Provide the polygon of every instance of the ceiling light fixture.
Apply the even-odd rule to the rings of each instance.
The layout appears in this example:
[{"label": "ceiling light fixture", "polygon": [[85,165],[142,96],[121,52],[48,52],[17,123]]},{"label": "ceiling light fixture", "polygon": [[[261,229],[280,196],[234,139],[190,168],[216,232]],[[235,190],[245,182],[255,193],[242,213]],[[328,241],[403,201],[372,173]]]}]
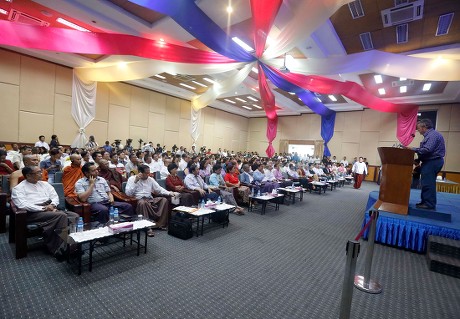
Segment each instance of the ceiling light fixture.
[{"label": "ceiling light fixture", "polygon": [[159,74],[155,74],[157,75],[153,75],[156,77],[162,79],[167,79],[165,77]]},{"label": "ceiling light fixture", "polygon": [[0,14],[2,14],[7,15],[8,13],[9,12],[3,9],[0,9]]},{"label": "ceiling light fixture", "polygon": [[61,18],[57,18],[56,20],[57,22],[79,31],[86,32],[90,32],[89,30],[84,28],[69,21],[65,19]]},{"label": "ceiling light fixture", "polygon": [[237,37],[232,37],[232,40],[240,46],[245,50],[248,52],[250,52],[254,51],[254,49],[243,41]]},{"label": "ceiling light fixture", "polygon": [[400,93],[406,93],[407,91],[407,86],[401,86],[400,89]]},{"label": "ceiling light fixture", "polygon": [[235,104],[237,103],[229,99],[224,99],[224,101],[234,104]]},{"label": "ceiling light fixture", "polygon": [[254,107],[258,109],[262,109],[262,107],[255,104],[252,104]]},{"label": "ceiling light fixture", "polygon": [[216,84],[216,81],[213,80],[209,78],[205,77],[204,79],[203,77],[203,80],[208,82],[212,84]]},{"label": "ceiling light fixture", "polygon": [[295,95],[295,93],[293,92],[287,92],[291,95]]},{"label": "ceiling light fixture", "polygon": [[378,91],[380,95],[385,95],[386,93],[385,89],[383,88],[379,88]]},{"label": "ceiling light fixture", "polygon": [[182,86],[193,90],[196,90],[196,88],[192,86],[182,83],[178,83]]},{"label": "ceiling light fixture", "polygon": [[259,100],[251,96],[247,96],[247,98],[253,101],[257,101],[256,102]]},{"label": "ceiling light fixture", "polygon": [[202,83],[192,80],[192,83],[196,84],[202,87],[208,87],[208,86]]},{"label": "ceiling light fixture", "polygon": [[251,70],[253,70],[251,71],[257,73],[258,75],[258,69],[254,67],[253,66]]},{"label": "ceiling light fixture", "polygon": [[319,97],[315,97],[318,102],[322,102],[322,101]]},{"label": "ceiling light fixture", "polygon": [[231,14],[233,12],[233,8],[231,6],[232,5],[227,6],[226,10],[227,12],[227,13]]},{"label": "ceiling light fixture", "polygon": [[383,83],[383,80],[381,75],[374,75],[374,79],[376,84],[379,84]]},{"label": "ceiling light fixture", "polygon": [[425,91],[429,91],[431,88],[431,83],[426,83],[423,85],[423,89],[421,90]]},{"label": "ceiling light fixture", "polygon": [[252,110],[252,108],[242,105],[242,107],[248,110]]},{"label": "ceiling light fixture", "polygon": [[247,103],[247,101],[243,99],[239,98],[234,98],[237,100],[244,103]]},{"label": "ceiling light fixture", "polygon": [[406,81],[407,79],[408,78],[400,77],[399,80],[402,81]]},{"label": "ceiling light fixture", "polygon": [[333,95],[328,95],[329,99],[334,102],[338,101],[337,100],[337,98]]}]

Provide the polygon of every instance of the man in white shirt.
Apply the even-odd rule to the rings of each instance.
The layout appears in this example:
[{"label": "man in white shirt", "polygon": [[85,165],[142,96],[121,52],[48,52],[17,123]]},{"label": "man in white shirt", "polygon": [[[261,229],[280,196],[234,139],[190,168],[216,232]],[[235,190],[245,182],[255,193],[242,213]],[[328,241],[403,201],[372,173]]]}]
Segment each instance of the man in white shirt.
[{"label": "man in white shirt", "polygon": [[190,157],[186,154],[185,153],[180,157],[182,157],[180,162],[179,163],[179,170],[184,171],[188,164],[188,161],[190,161]]},{"label": "man in white shirt", "polygon": [[200,194],[200,198],[206,200],[210,200],[214,201],[218,198],[218,194],[212,191],[212,190],[204,181],[199,174],[199,167],[193,163],[190,167],[190,171],[188,175],[184,179],[184,183],[187,188],[191,190],[197,190]]},{"label": "man in white shirt", "polygon": [[319,177],[325,175],[324,171],[323,170],[317,162],[313,168],[314,173]]},{"label": "man in white shirt", "polygon": [[40,137],[39,135],[39,141],[36,142],[34,146],[37,147],[43,147],[47,149],[49,152],[50,148],[49,145],[45,141],[45,136],[41,135]]},{"label": "man in white shirt", "polygon": [[359,157],[359,160],[355,162],[352,168],[352,172],[354,175],[354,180],[355,182],[353,187],[358,190],[361,186],[362,181],[364,180],[365,175],[367,175],[367,169],[366,165],[363,161],[363,157]]},{"label": "man in white shirt", "polygon": [[43,229],[44,238],[48,251],[60,260],[65,256],[68,227],[68,218],[71,222],[76,224],[79,215],[70,211],[66,212],[57,209],[59,202],[59,198],[55,190],[49,183],[42,181],[42,172],[38,166],[32,166],[30,167],[24,167],[22,171],[25,180],[13,188],[11,198],[16,207],[19,209],[27,211],[27,223],[39,223]]},{"label": "man in white shirt", "polygon": [[169,207],[168,200],[164,197],[153,197],[152,193],[156,195],[161,195],[177,197],[180,196],[179,193],[168,191],[162,187],[151,177],[149,177],[150,171],[150,167],[144,164],[139,166],[139,174],[129,177],[126,187],[126,194],[130,196],[135,196],[138,201],[136,210],[137,214],[140,214],[147,218],[153,219],[159,229],[167,229],[169,218]]},{"label": "man in white shirt", "polygon": [[346,169],[348,168],[349,163],[346,158],[346,156],[344,156],[342,160],[341,159],[340,163],[343,164]]}]

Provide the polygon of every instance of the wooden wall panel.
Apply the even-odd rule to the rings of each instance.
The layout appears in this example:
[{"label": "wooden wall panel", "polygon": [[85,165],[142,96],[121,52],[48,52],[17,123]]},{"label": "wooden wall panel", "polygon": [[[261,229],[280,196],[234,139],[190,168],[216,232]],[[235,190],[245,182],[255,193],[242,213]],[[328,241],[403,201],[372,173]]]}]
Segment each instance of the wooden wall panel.
[{"label": "wooden wall panel", "polygon": [[7,61],[7,63],[0,63],[0,82],[9,84],[20,85],[20,70],[21,70],[20,66],[21,56],[15,53],[3,50],[0,50],[0,61]]},{"label": "wooden wall panel", "polygon": [[44,135],[47,142],[49,142],[50,138],[53,133],[53,115],[47,114],[34,113],[21,111],[19,113],[19,136],[18,140],[22,142],[35,143],[40,135]]},{"label": "wooden wall panel", "polygon": [[20,141],[19,138],[19,91],[20,87],[16,85],[8,84],[4,83],[0,83],[0,95],[2,98],[2,109],[1,107],[2,116],[0,116],[0,132],[1,140],[6,141]]},{"label": "wooden wall panel", "polygon": [[65,67],[60,66],[56,66],[56,84],[55,93],[70,96],[72,95],[72,91],[73,73],[72,69]]}]

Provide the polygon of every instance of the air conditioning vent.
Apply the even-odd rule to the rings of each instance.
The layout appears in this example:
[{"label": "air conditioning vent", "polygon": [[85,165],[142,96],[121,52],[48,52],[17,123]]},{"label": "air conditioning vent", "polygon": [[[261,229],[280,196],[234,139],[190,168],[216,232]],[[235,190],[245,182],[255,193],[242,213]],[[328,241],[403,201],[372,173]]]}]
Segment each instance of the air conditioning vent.
[{"label": "air conditioning vent", "polygon": [[393,8],[386,9],[381,11],[383,26],[386,27],[397,25],[408,22],[421,19],[423,18],[423,12],[424,0],[417,0],[410,3],[397,6]]},{"label": "air conditioning vent", "polygon": [[364,16],[364,11],[362,7],[361,0],[357,0],[350,2],[348,5],[353,19],[359,18]]},{"label": "air conditioning vent", "polygon": [[412,86],[414,85],[414,80],[408,79],[409,80],[397,81],[392,81],[392,87],[410,86]]},{"label": "air conditioning vent", "polygon": [[408,42],[408,24],[406,23],[407,24],[403,24],[396,26],[396,35],[397,43],[399,44]]},{"label": "air conditioning vent", "polygon": [[439,36],[448,34],[453,18],[454,14],[453,12],[451,13],[445,14],[440,16],[438,22],[438,24],[436,32],[436,36]]},{"label": "air conditioning vent", "polygon": [[47,22],[38,18],[32,16],[28,14],[18,11],[12,8],[8,17],[8,20],[15,22],[32,25],[45,26],[47,26],[51,25]]},{"label": "air conditioning vent", "polygon": [[368,32],[360,34],[360,39],[364,50],[371,50],[374,48],[371,35],[370,32]]},{"label": "air conditioning vent", "polygon": [[410,1],[406,0],[394,0],[394,5],[395,7],[398,6],[405,4],[406,4]]}]

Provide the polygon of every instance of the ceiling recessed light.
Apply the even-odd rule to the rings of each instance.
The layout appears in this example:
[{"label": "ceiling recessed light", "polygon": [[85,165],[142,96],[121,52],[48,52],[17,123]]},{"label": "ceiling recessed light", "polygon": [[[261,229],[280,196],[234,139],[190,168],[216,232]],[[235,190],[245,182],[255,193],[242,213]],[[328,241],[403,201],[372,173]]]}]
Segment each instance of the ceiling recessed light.
[{"label": "ceiling recessed light", "polygon": [[293,92],[287,92],[291,95],[295,95],[295,93]]},{"label": "ceiling recessed light", "polygon": [[337,100],[337,98],[333,95],[328,95],[329,99],[334,102],[338,101]]},{"label": "ceiling recessed light", "polygon": [[61,18],[57,18],[56,20],[57,22],[79,31],[87,32],[91,32],[89,30],[84,28],[69,21],[65,19]]},{"label": "ceiling recessed light", "polygon": [[0,9],[0,14],[2,14],[7,15],[8,13],[9,12],[3,9]]},{"label": "ceiling recessed light", "polygon": [[259,100],[251,96],[247,96],[247,98],[253,101],[257,101],[256,102]]},{"label": "ceiling recessed light", "polygon": [[431,83],[425,83],[423,86],[423,91],[429,91],[431,88]]},{"label": "ceiling recessed light", "polygon": [[203,77],[203,80],[213,84],[217,83],[215,81],[209,78],[205,77],[204,79]]},{"label": "ceiling recessed light", "polygon": [[376,84],[379,84],[383,83],[383,80],[381,75],[374,75],[374,79]]},{"label": "ceiling recessed light", "polygon": [[239,98],[235,98],[235,99],[240,101],[244,103],[247,103],[247,101],[243,99]]},{"label": "ceiling recessed light", "polygon": [[208,86],[202,83],[192,80],[193,83],[198,85],[202,87],[208,87]]},{"label": "ceiling recessed light", "polygon": [[225,99],[223,100],[233,104],[235,104],[237,103],[229,99]]},{"label": "ceiling recessed light", "polygon": [[322,102],[322,101],[319,97],[315,97],[318,102]]},{"label": "ceiling recessed light", "polygon": [[159,74],[155,74],[157,75],[153,75],[156,77],[162,79],[167,79],[165,77]]},{"label": "ceiling recessed light", "polygon": [[254,49],[243,41],[237,37],[232,37],[232,40],[240,46],[245,50],[248,52],[250,52],[254,51]]},{"label": "ceiling recessed light", "polygon": [[408,78],[400,77],[399,80],[402,81],[406,81],[407,79]]},{"label": "ceiling recessed light", "polygon": [[258,109],[262,109],[262,107],[255,104],[252,104],[254,107]]},{"label": "ceiling recessed light", "polygon": [[252,110],[252,108],[242,105],[242,107],[248,110]]},{"label": "ceiling recessed light", "polygon": [[385,89],[383,88],[379,88],[378,91],[380,95],[385,95],[386,93]]},{"label": "ceiling recessed light", "polygon": [[232,5],[227,6],[226,10],[227,12],[227,13],[231,14],[233,12],[233,8],[231,6]]},{"label": "ceiling recessed light", "polygon": [[407,91],[407,86],[401,86],[400,89],[400,93],[406,93]]},{"label": "ceiling recessed light", "polygon": [[192,86],[182,83],[178,83],[182,86],[193,90],[196,90],[196,88]]}]

